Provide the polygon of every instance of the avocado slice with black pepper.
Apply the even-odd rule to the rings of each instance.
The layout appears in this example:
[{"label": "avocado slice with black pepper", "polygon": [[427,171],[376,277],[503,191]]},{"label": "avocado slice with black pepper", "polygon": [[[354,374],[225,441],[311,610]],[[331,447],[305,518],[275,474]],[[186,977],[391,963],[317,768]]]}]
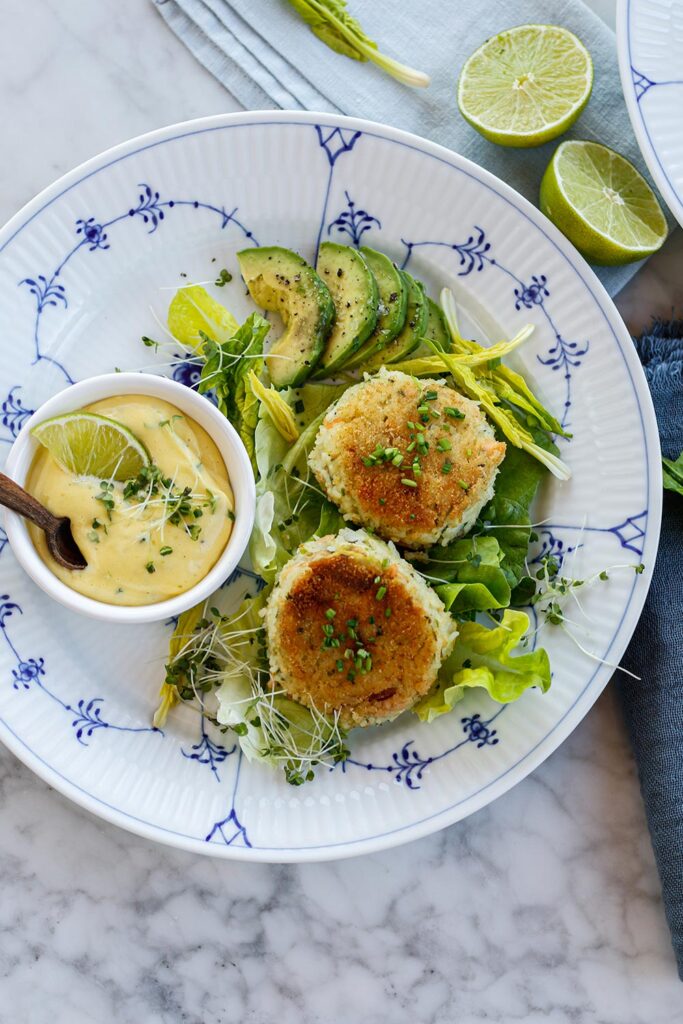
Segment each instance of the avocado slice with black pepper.
[{"label": "avocado slice with black pepper", "polygon": [[344,365],[344,369],[353,369],[363,364],[371,355],[387,346],[400,333],[406,322],[408,298],[408,287],[397,266],[384,254],[368,247],[361,247],[360,251],[377,282],[379,293],[379,306],[377,323],[374,331],[357,352],[349,358]]},{"label": "avocado slice with black pepper", "polygon": [[[427,297],[428,313],[427,324],[422,338],[432,342],[440,351],[451,351],[452,341],[444,315],[440,307],[433,299]],[[435,355],[433,349],[423,342],[413,354],[412,358]]]},{"label": "avocado slice with black pepper", "polygon": [[326,344],[315,374],[316,378],[328,377],[343,366],[349,357],[358,350],[374,330],[377,322],[379,303],[379,293],[376,281],[364,258],[359,251],[351,247],[331,242],[324,242],[320,247],[316,268],[318,273],[327,286],[333,298],[336,312],[335,322]]},{"label": "avocado slice with black pepper", "polygon": [[285,248],[273,246],[241,250],[237,255],[241,272],[251,296],[261,308],[279,314],[285,327],[283,334],[273,344],[265,358],[272,383],[279,389],[298,386],[306,380],[319,362],[334,321],[335,307],[329,290],[314,269],[298,254]]},{"label": "avocado slice with black pepper", "polygon": [[406,321],[404,327],[394,339],[383,348],[372,355],[361,364],[361,370],[372,372],[382,366],[403,360],[419,345],[426,329],[428,318],[428,303],[423,284],[404,271],[400,271],[408,291],[408,297]]}]

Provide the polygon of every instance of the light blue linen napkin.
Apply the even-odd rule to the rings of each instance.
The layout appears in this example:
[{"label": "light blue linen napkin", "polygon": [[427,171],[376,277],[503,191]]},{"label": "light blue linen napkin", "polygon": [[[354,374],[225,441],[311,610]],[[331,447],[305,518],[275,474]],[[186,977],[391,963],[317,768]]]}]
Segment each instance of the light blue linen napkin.
[{"label": "light blue linen napkin", "polygon": [[[247,109],[281,108],[329,111],[366,118],[411,131],[444,145],[492,171],[536,204],[541,176],[557,142],[532,150],[511,150],[489,143],[465,122],[457,110],[456,79],[465,59],[488,37],[515,24],[542,22],[565,26],[577,34],[592,53],[595,70],[594,92],[586,109],[568,136],[599,141],[620,151],[646,173],[631,127],[621,91],[614,33],[578,0],[486,0],[351,0],[350,9],[382,51],[431,75],[433,84],[426,90],[406,88],[369,63],[359,63],[331,51],[313,34],[286,0],[152,0],[169,26],[201,62]],[[610,294],[618,292],[641,264],[597,270]]]}]

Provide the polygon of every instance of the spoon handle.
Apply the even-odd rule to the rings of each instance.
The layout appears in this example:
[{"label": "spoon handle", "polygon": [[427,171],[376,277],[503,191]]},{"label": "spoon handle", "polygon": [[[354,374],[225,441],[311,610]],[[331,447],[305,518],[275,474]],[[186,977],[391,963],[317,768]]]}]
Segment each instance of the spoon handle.
[{"label": "spoon handle", "polygon": [[14,481],[0,472],[0,504],[28,519],[44,530],[56,526],[57,518],[32,496]]}]

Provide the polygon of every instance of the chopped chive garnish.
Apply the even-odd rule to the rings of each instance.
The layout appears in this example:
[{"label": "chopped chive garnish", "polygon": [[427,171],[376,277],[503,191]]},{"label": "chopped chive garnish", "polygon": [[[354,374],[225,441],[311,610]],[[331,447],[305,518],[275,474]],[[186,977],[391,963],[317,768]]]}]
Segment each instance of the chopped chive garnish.
[{"label": "chopped chive garnish", "polygon": [[444,436],[437,441],[437,449],[442,452],[444,451],[451,450],[452,446],[450,440]]},{"label": "chopped chive garnish", "polygon": [[469,489],[470,485],[465,482],[465,481],[461,479],[457,481],[459,485],[466,493]]},{"label": "chopped chive garnish", "polygon": [[428,390],[423,396],[424,401],[432,401],[436,400],[437,396],[437,391],[433,390]]},{"label": "chopped chive garnish", "polygon": [[451,472],[452,468],[452,464],[449,460],[445,460],[441,468],[442,473],[447,474]]},{"label": "chopped chive garnish", "polygon": [[383,585],[378,588],[375,596],[376,600],[380,601],[386,596],[387,590],[387,586]]},{"label": "chopped chive garnish", "polygon": [[444,407],[444,413],[449,416],[455,419],[465,419],[465,414],[458,409],[454,407]]},{"label": "chopped chive garnish", "polygon": [[336,615],[336,611],[332,608],[328,608],[325,613],[326,618],[330,620],[334,619]]},{"label": "chopped chive garnish", "polygon": [[386,504],[386,499],[384,498],[379,498],[379,504],[382,505],[382,506]]},{"label": "chopped chive garnish", "polygon": [[234,522],[235,520],[235,516],[234,512],[230,509],[227,513],[227,517],[230,521]]},{"label": "chopped chive garnish", "polygon": [[392,464],[396,467],[400,467],[403,461],[404,456],[398,452],[391,460]]},{"label": "chopped chive garnish", "polygon": [[407,453],[411,453],[416,447],[416,443],[417,442],[413,441],[407,446],[406,451]]},{"label": "chopped chive garnish", "polygon": [[155,566],[153,561],[149,561],[145,566],[147,572],[151,574],[155,572]]},{"label": "chopped chive garnish", "polygon": [[387,607],[385,610],[385,616],[386,618],[390,618],[392,613],[392,611],[391,607]]},{"label": "chopped chive garnish", "polygon": [[407,487],[414,488],[418,486],[416,481],[412,480],[408,478],[401,478],[401,484]]},{"label": "chopped chive garnish", "polygon": [[342,659],[338,659],[336,662],[336,667],[339,672],[343,671],[344,666],[343,661]]},{"label": "chopped chive garnish", "polygon": [[159,552],[161,556],[165,556],[169,555],[173,552],[173,548],[169,546],[165,546],[161,548]]}]

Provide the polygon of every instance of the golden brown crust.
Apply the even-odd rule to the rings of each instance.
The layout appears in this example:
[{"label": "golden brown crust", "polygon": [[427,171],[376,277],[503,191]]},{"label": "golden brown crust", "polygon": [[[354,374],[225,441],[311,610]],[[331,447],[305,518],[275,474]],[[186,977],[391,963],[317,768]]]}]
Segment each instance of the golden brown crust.
[{"label": "golden brown crust", "polygon": [[[341,401],[331,417],[325,420],[322,429],[328,431],[324,445],[331,456],[335,485],[345,493],[331,496],[352,521],[371,525],[383,536],[411,547],[424,546],[424,534],[438,534],[446,524],[456,523],[487,493],[494,473],[505,455],[506,445],[494,439],[477,404],[442,384],[430,381],[421,384],[402,374],[400,382],[380,375],[364,383],[354,401]],[[383,460],[368,466],[367,459],[378,448],[396,448],[404,456],[400,467]],[[436,398],[423,404],[440,414],[420,423],[419,402],[426,392],[436,392]],[[422,434],[428,448],[406,450]],[[313,462],[318,480],[329,493],[329,482]],[[465,416],[461,420],[446,413],[446,408],[456,409]],[[419,458],[419,475],[412,471],[413,459]],[[411,480],[416,486],[401,482]]]},{"label": "golden brown crust", "polygon": [[[280,600],[276,621],[278,674],[272,684],[282,686],[292,698],[326,712],[339,711],[341,724],[346,727],[391,718],[410,706],[432,686],[438,641],[433,620],[411,594],[394,563],[383,569],[370,559],[337,551],[313,559],[300,571]],[[367,651],[371,659],[371,670],[362,672],[360,650]]]}]

